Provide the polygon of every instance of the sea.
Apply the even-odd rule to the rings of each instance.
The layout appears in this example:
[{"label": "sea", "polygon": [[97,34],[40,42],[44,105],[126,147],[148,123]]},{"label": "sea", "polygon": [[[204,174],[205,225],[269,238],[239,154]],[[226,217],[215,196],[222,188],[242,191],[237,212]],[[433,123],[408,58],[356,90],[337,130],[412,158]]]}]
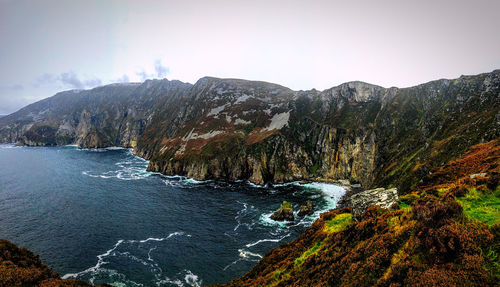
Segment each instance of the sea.
[{"label": "sea", "polygon": [[[341,186],[323,183],[302,184],[295,182],[279,185],[256,186],[248,182],[198,181],[180,176],[168,176],[146,171],[148,161],[134,155],[131,149],[114,148],[98,149],[79,149],[75,146],[43,147],[21,147],[10,144],[0,144],[0,238],[6,239],[39,255],[44,263],[65,278],[73,278],[95,284],[107,283],[116,286],[198,286],[227,282],[246,273],[271,249],[297,238],[321,213],[334,208],[346,190]],[[276,222],[269,218],[284,200],[290,202],[295,210],[295,222]],[[298,217],[296,212],[307,200],[311,201],[315,211],[312,216]]]}]

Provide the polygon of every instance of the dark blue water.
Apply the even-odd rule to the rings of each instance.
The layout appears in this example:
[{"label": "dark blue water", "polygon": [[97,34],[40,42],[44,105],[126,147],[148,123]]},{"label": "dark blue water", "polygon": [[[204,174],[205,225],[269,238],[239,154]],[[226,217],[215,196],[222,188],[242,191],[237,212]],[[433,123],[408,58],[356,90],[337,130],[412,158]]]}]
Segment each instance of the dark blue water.
[{"label": "dark blue water", "polygon": [[[228,281],[244,274],[270,249],[296,238],[318,217],[320,212],[333,208],[343,192],[342,188],[333,185],[319,184],[300,185],[296,184],[274,187],[261,188],[245,183],[198,182],[180,177],[169,177],[145,171],[148,162],[132,155],[132,151],[121,149],[93,150],[79,150],[74,147],[17,147],[0,144],[0,238],[7,239],[40,255],[44,263],[67,278],[75,278],[94,283],[108,283],[118,286],[195,286]],[[292,223],[277,223],[268,218],[283,200],[291,201],[296,211],[307,199],[312,201],[316,211],[313,216],[297,219]]]}]

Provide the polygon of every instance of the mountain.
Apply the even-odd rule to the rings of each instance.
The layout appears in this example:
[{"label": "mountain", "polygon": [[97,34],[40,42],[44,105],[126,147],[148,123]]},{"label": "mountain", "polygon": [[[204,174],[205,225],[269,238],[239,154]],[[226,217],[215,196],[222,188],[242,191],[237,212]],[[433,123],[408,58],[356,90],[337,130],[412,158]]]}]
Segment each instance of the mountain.
[{"label": "mountain", "polygon": [[364,187],[393,186],[407,192],[432,169],[459,155],[472,145],[494,139],[500,135],[499,93],[500,81],[500,69],[492,72],[473,76],[463,76],[454,80],[439,80],[409,88],[385,88],[361,82],[350,82],[322,91],[294,91],[279,85],[263,82],[205,77],[192,84],[166,80],[148,80],[143,83],[115,84],[84,90],[67,91],[35,103],[0,119],[0,141],[29,145],[52,145],[75,144],[82,148],[95,148],[112,146],[133,147],[136,154],[150,160],[149,170],[170,174],[185,175],[199,180],[210,179],[238,180],[246,179],[258,184],[303,180],[331,181],[344,178],[359,183]]}]

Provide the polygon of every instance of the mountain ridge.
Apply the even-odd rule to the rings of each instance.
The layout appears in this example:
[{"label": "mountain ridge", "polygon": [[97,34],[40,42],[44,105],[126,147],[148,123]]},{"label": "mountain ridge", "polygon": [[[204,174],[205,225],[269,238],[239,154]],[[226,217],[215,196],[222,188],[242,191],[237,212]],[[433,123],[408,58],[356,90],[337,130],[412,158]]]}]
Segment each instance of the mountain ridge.
[{"label": "mountain ridge", "polygon": [[[0,142],[14,142],[25,145],[45,145],[76,144],[80,147],[95,148],[113,146],[132,147],[137,155],[150,160],[149,170],[170,174],[184,175],[197,179],[249,180],[257,184],[276,183],[298,180],[315,180],[330,181],[345,179],[361,183],[362,187],[389,186],[404,187],[409,183],[415,185],[430,169],[464,152],[468,146],[499,137],[499,105],[500,69],[492,72],[449,80],[442,79],[407,88],[386,88],[358,81],[353,81],[323,90],[294,91],[283,86],[267,82],[203,77],[193,84],[163,79],[131,84],[113,84],[82,91],[66,91],[25,107],[17,112],[0,119]],[[436,150],[435,142],[443,141],[440,147],[442,160],[433,156]]]}]

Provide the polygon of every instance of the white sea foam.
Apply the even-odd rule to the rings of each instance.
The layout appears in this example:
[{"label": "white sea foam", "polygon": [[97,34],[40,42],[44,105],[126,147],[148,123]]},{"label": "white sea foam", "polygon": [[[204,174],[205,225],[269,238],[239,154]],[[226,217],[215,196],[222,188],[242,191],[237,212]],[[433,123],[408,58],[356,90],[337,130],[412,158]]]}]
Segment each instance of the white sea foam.
[{"label": "white sea foam", "polygon": [[115,163],[116,169],[104,172],[97,172],[89,170],[83,171],[82,170],[82,174],[90,177],[107,179],[112,178],[116,178],[122,180],[138,180],[146,178],[153,175],[160,175],[160,173],[147,171],[148,161],[134,155],[131,149],[127,149],[127,157],[121,161]]},{"label": "white sea foam", "polygon": [[294,182],[289,182],[281,184],[272,184],[273,187],[281,187],[293,185],[294,186],[301,186],[300,182],[296,181],[292,181]]},{"label": "white sea foam", "polygon": [[[318,218],[319,218],[320,214],[336,208],[337,203],[346,192],[345,188],[341,186],[333,184],[316,182],[306,184],[302,184],[297,182],[292,182],[279,185],[273,185],[273,187],[285,186],[290,185],[294,185],[319,192],[317,195],[309,195],[314,198],[322,195],[327,204],[324,208],[316,210],[313,215],[301,217],[298,223],[281,221],[273,221],[270,217],[275,211],[269,211],[271,212],[261,214],[259,221],[262,225],[269,226],[274,226],[282,229],[286,229],[301,225],[308,226]],[[298,216],[298,209],[293,213],[296,219]],[[299,193],[304,191],[295,191]]]},{"label": "white sea foam", "polygon": [[180,279],[179,278],[173,279],[166,277],[163,279],[157,280],[156,283],[157,286],[162,286],[166,284],[172,284],[180,287],[187,286],[183,283],[186,283],[188,287],[189,286],[198,287],[202,285],[202,280],[196,275],[189,270],[186,269],[176,275],[180,276],[178,277],[183,277],[184,281],[184,282]]},{"label": "white sea foam", "polygon": [[262,258],[262,255],[255,253],[253,253],[249,251],[241,249],[238,249],[239,255],[240,257],[245,258],[249,258],[253,257]]},{"label": "white sea foam", "polygon": [[[326,209],[320,211],[320,213],[336,208],[338,202],[347,190],[343,187],[338,185],[327,183],[314,182],[312,183],[302,185],[303,187],[317,190],[321,191],[328,203]],[[317,216],[319,217],[319,213]]]},{"label": "white sea foam", "polygon": [[184,188],[193,188],[197,186],[195,185],[201,185],[213,182],[213,180],[207,180],[201,181],[190,178],[188,178],[184,176],[180,176],[176,175],[172,176],[161,175],[163,176],[165,185],[170,186]]},{"label": "white sea foam", "polygon": [[[114,279],[115,283],[125,284],[125,286],[143,286],[143,285],[127,279],[125,275],[117,272],[116,270],[103,267],[110,263],[106,259],[119,256],[127,258],[149,268],[149,269],[153,274],[156,280],[156,284],[165,279],[161,279],[163,271],[154,260],[151,253],[158,247],[154,246],[148,250],[147,259],[142,259],[128,251],[120,251],[119,248],[124,245],[130,245],[137,244],[139,245],[150,242],[159,242],[167,240],[174,236],[191,236],[182,232],[172,232],[168,236],[159,238],[155,237],[139,240],[126,240],[122,239],[118,240],[112,248],[97,256],[97,264],[77,273],[70,273],[66,274],[62,277],[63,279],[72,278],[78,279],[84,276],[90,276],[89,281],[92,285],[99,274],[106,274],[108,278]],[[201,280],[197,279],[198,277],[187,270],[185,275],[196,276],[196,278],[192,277],[189,277],[192,282],[199,282],[201,285]],[[197,285],[191,284],[186,281],[191,286],[199,286]]]},{"label": "white sea foam", "polygon": [[0,144],[0,149],[7,149],[16,148],[20,148],[20,146],[16,146],[15,144],[11,144],[7,143],[9,144]]},{"label": "white sea foam", "polygon": [[264,242],[279,242],[285,238],[291,235],[289,233],[284,236],[280,238],[274,239],[262,239],[255,242],[244,245],[248,248],[249,248],[253,246],[257,245]]},{"label": "white sea foam", "polygon": [[256,188],[268,188],[269,185],[267,183],[264,185],[259,185],[251,182],[247,180],[246,183],[250,186]]}]

